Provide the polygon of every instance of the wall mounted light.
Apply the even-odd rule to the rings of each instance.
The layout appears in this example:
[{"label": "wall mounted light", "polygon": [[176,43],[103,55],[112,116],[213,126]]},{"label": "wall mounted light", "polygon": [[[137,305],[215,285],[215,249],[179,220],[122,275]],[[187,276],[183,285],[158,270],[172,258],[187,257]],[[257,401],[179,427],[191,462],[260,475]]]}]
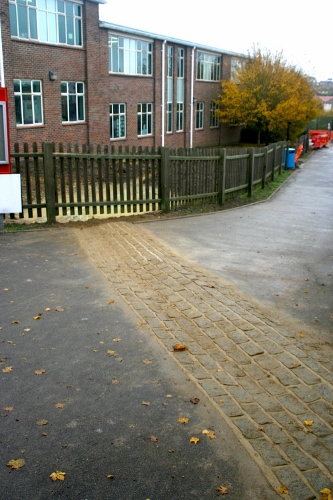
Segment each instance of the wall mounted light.
[{"label": "wall mounted light", "polygon": [[56,81],[57,79],[57,73],[53,71],[49,71],[49,80],[52,81]]}]

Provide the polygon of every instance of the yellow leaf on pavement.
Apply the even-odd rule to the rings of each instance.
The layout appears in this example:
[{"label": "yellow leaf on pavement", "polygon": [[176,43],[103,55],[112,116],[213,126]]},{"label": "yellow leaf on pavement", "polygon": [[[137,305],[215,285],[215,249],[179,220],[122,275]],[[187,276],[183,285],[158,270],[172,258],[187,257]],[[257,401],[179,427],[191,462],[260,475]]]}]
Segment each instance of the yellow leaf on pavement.
[{"label": "yellow leaf on pavement", "polygon": [[4,410],[8,412],[9,412],[13,411],[14,407],[5,407]]},{"label": "yellow leaf on pavement", "polygon": [[196,437],[191,437],[190,442],[196,444],[200,441],[200,439]]},{"label": "yellow leaf on pavement", "polygon": [[44,369],[43,369],[39,369],[41,370],[35,370],[35,375],[41,375],[46,372],[45,371]]},{"label": "yellow leaf on pavement", "polygon": [[114,303],[114,300],[112,299],[108,301],[107,304],[111,304]]},{"label": "yellow leaf on pavement", "polygon": [[50,478],[54,481],[58,480],[63,481],[65,480],[65,476],[66,474],[65,472],[57,471],[55,472],[53,472],[50,476]]},{"label": "yellow leaf on pavement", "polygon": [[145,360],[142,360],[142,363],[147,365],[150,364],[151,364],[151,360],[147,359],[143,359]]},{"label": "yellow leaf on pavement", "polygon": [[216,437],[215,433],[211,430],[204,430],[203,429],[202,434],[207,435],[207,437],[209,437],[211,439],[215,439]]},{"label": "yellow leaf on pavement", "polygon": [[114,356],[116,355],[116,352],[113,350],[107,350],[107,354]]},{"label": "yellow leaf on pavement", "polygon": [[113,341],[115,342],[119,342],[122,340],[119,338],[114,338]]},{"label": "yellow leaf on pavement", "polygon": [[20,324],[20,321],[16,320],[14,320],[13,319],[12,324]]},{"label": "yellow leaf on pavement", "polygon": [[150,406],[150,403],[148,402],[142,401],[141,405],[148,406]]},{"label": "yellow leaf on pavement", "polygon": [[50,312],[51,310],[52,309],[48,307],[44,309],[46,312]]},{"label": "yellow leaf on pavement", "polygon": [[64,403],[58,403],[54,406],[57,408],[63,408],[64,407]]},{"label": "yellow leaf on pavement", "polygon": [[21,458],[16,460],[13,459],[9,461],[6,465],[12,469],[16,469],[16,470],[24,466],[25,464],[25,459]]},{"label": "yellow leaf on pavement", "polygon": [[312,426],[314,423],[314,421],[312,420],[308,420],[310,421],[304,421],[304,425],[308,426]]},{"label": "yellow leaf on pavement", "polygon": [[189,348],[185,345],[181,344],[177,344],[173,345],[174,352],[175,351],[181,351],[186,350]]},{"label": "yellow leaf on pavement", "polygon": [[41,420],[40,420],[36,422],[38,426],[43,426],[48,424],[48,420],[43,419]]},{"label": "yellow leaf on pavement", "polygon": [[35,320],[39,320],[41,318],[42,314],[40,313],[32,318]]},{"label": "yellow leaf on pavement", "polygon": [[187,424],[189,422],[189,418],[183,417],[179,418],[176,420],[180,423]]},{"label": "yellow leaf on pavement", "polygon": [[12,368],[13,368],[12,366],[8,366],[3,369],[2,370],[3,373],[7,373],[12,372]]},{"label": "yellow leaf on pavement", "polygon": [[289,495],[289,492],[286,486],[282,485],[281,485],[279,489],[279,491],[282,495],[283,494]]},{"label": "yellow leaf on pavement", "polygon": [[223,486],[220,486],[216,488],[216,489],[220,495],[224,494],[228,494],[228,488]]},{"label": "yellow leaf on pavement", "polygon": [[106,478],[110,479],[114,479],[114,475],[112,474],[110,474],[106,476],[108,477]]},{"label": "yellow leaf on pavement", "polygon": [[330,489],[326,488],[324,488],[324,489],[320,491],[321,495],[321,499],[319,500],[333,500]]}]

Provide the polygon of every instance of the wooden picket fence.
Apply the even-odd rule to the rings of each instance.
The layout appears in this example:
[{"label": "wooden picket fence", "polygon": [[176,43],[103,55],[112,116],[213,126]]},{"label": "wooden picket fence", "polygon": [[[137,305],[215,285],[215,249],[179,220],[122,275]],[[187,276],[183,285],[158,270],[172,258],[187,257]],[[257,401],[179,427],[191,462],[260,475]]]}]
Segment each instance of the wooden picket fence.
[{"label": "wooden picket fence", "polygon": [[200,202],[218,203],[223,205],[226,199],[245,191],[251,196],[254,186],[261,184],[263,188],[268,178],[273,180],[277,171],[281,172],[284,166],[286,142],[281,142],[262,148],[245,148],[175,149],[165,148],[151,149],[135,148],[116,151],[114,147],[66,145],[60,144],[56,147],[53,143],[43,143],[40,150],[35,142],[31,148],[25,143],[22,150],[16,143],[12,155],[12,172],[21,174],[22,198],[22,214],[7,214],[4,218],[36,220],[48,222],[71,220],[83,220],[93,217],[115,217],[161,211],[166,212],[185,204]]}]

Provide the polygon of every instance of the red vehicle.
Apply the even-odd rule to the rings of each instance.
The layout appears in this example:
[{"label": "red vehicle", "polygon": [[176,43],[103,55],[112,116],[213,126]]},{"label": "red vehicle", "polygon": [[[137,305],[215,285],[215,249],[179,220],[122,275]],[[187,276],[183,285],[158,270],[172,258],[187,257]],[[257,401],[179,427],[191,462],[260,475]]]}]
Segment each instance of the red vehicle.
[{"label": "red vehicle", "polygon": [[322,147],[327,145],[329,142],[331,134],[330,130],[310,130],[309,133],[310,140],[312,141],[314,149],[318,149]]}]

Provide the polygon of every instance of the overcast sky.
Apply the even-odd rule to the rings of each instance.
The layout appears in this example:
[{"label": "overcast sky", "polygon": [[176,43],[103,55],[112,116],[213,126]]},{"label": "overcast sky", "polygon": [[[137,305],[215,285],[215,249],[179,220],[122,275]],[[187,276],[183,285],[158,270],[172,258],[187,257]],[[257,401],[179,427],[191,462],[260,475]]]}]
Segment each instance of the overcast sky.
[{"label": "overcast sky", "polygon": [[300,0],[279,0],[275,2],[271,0],[206,0],[196,3],[183,0],[169,0],[165,1],[151,0],[131,0],[123,1],[107,0],[107,5],[100,5],[100,20],[155,33],[230,51],[247,54],[255,44],[262,49],[269,49],[274,53],[282,51],[287,62],[301,69],[307,74],[315,77],[318,81],[333,78],[332,32],[333,5],[330,0],[323,3]]}]

